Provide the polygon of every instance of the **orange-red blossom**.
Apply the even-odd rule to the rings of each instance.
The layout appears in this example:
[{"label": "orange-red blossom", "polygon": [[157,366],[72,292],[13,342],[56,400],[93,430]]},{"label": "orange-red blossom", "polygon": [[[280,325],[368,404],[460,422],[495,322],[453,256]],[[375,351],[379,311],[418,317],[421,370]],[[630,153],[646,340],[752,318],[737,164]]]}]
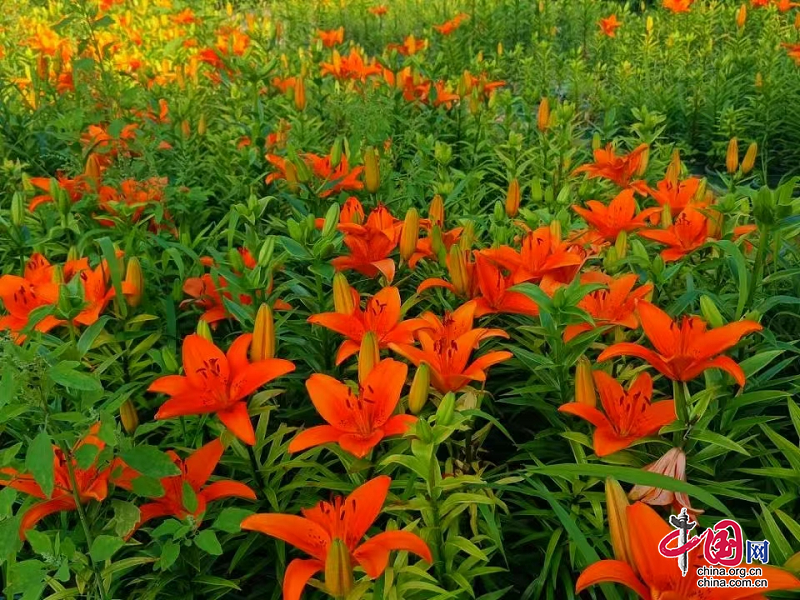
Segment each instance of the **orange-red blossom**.
[{"label": "orange-red blossom", "polygon": [[325,572],[326,589],[335,596],[344,596],[352,585],[352,564],[359,564],[372,580],[378,577],[387,569],[390,552],[396,550],[412,552],[430,564],[433,559],[428,545],[416,534],[406,531],[386,531],[372,536],[365,543],[359,543],[379,515],[386,499],[391,481],[388,476],[379,476],[362,485],[345,498],[338,496],[330,502],[323,501],[313,508],[302,510],[303,516],[280,514],[256,514],[242,520],[241,529],[256,531],[274,537],[294,546],[313,557],[309,559],[294,559],[286,569],[283,584],[283,600],[299,600],[309,579],[319,572]]}]

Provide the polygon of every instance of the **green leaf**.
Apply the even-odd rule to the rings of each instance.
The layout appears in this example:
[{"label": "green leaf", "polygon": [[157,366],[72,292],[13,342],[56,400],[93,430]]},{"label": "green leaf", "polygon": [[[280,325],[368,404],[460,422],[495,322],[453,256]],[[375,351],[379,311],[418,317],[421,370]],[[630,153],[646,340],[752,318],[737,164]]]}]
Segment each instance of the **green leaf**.
[{"label": "green leaf", "polygon": [[143,476],[133,479],[132,484],[133,492],[138,495],[150,498],[158,498],[164,495],[165,491],[158,478]]},{"label": "green leaf", "polygon": [[113,521],[114,531],[118,536],[123,537],[130,534],[140,519],[140,510],[135,504],[119,500],[113,500],[112,504],[114,511],[114,516]]},{"label": "green leaf", "polygon": [[86,329],[81,336],[77,343],[77,349],[80,356],[83,357],[92,347],[96,339],[103,330],[106,323],[110,320],[110,316],[104,315]]},{"label": "green leaf", "polygon": [[124,544],[124,540],[120,537],[105,535],[99,535],[93,542],[90,551],[91,558],[96,562],[102,562],[111,558]]},{"label": "green leaf", "polygon": [[255,513],[249,510],[233,507],[229,507],[222,510],[220,514],[212,525],[213,528],[227,533],[237,533],[241,531],[241,522],[247,517]]},{"label": "green leaf", "polygon": [[26,532],[26,538],[35,553],[43,556],[53,554],[53,547],[49,536],[34,529],[31,529]]},{"label": "green leaf", "polygon": [[189,483],[184,481],[182,488],[182,500],[184,508],[190,513],[194,514],[197,510],[198,506],[198,499],[196,493]]},{"label": "green leaf", "polygon": [[194,539],[195,545],[209,554],[216,556],[223,554],[222,548],[214,532],[210,529],[207,529],[200,532]]},{"label": "green leaf", "polygon": [[46,497],[50,497],[54,488],[54,453],[50,437],[43,429],[34,439],[31,443],[26,454],[25,463],[26,470],[32,474],[37,484],[39,485]]},{"label": "green leaf", "polygon": [[705,442],[711,444],[717,445],[724,448],[744,455],[749,457],[750,453],[739,444],[730,439],[725,436],[718,433],[706,430],[691,430],[689,437],[692,439]]},{"label": "green leaf", "polygon": [[167,455],[154,446],[145,445],[141,445],[121,453],[121,458],[133,469],[144,475],[158,479],[171,476],[180,475],[180,471],[178,468]]},{"label": "green leaf", "polygon": [[67,388],[84,391],[102,391],[102,386],[99,380],[91,375],[75,370],[75,367],[81,364],[76,361],[62,361],[49,369],[48,374],[52,381]]},{"label": "green leaf", "polygon": [[168,541],[162,548],[160,562],[160,567],[162,571],[169,569],[176,561],[180,553],[180,547],[176,542]]}]

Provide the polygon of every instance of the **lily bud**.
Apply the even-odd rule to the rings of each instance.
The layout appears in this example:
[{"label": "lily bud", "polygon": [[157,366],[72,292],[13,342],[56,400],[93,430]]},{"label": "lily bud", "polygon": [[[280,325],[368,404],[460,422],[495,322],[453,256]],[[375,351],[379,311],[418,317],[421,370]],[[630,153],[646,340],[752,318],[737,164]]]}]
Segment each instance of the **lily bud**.
[{"label": "lily bud", "polygon": [[498,42],[496,53],[497,53],[497,56],[502,56],[504,52],[504,48],[502,42]]},{"label": "lily bud", "polygon": [[447,427],[452,421],[455,411],[455,394],[452,392],[448,392],[442,399],[436,413],[436,421],[437,425],[441,425]]},{"label": "lily bud", "polygon": [[12,197],[11,208],[11,220],[14,226],[19,227],[24,223],[25,211],[23,194],[19,192],[15,192]]},{"label": "lily bud", "polygon": [[550,112],[549,101],[547,97],[543,97],[538,108],[537,119],[537,127],[541,132],[545,132],[548,128],[550,120]]},{"label": "lily bud", "polygon": [[469,282],[467,270],[467,253],[461,250],[457,245],[453,245],[450,250],[448,261],[448,267],[450,275],[450,279],[458,295],[465,295],[468,290],[468,286]]},{"label": "lily bud", "polygon": [[208,322],[202,319],[201,318],[198,322],[196,329],[196,334],[202,337],[208,341],[213,342],[213,338]]},{"label": "lily bud", "polygon": [[680,177],[681,169],[680,149],[675,148],[672,153],[670,162],[666,174],[666,179],[676,185]]},{"label": "lily bud", "polygon": [[259,308],[256,316],[253,335],[250,347],[250,358],[251,362],[256,362],[269,359],[274,358],[275,354],[275,328],[273,315],[271,307],[264,302]]},{"label": "lily bud", "polygon": [[343,143],[341,137],[337,136],[332,147],[330,155],[330,164],[332,168],[336,168],[340,164],[342,156],[342,149]]},{"label": "lily bud", "polygon": [[368,331],[363,335],[358,358],[358,375],[359,383],[363,385],[371,372],[380,361],[379,348],[377,337],[373,331]]},{"label": "lily bud", "polygon": [[531,187],[531,197],[535,205],[536,204],[540,204],[544,196],[540,178],[536,177],[532,180]]},{"label": "lily bud", "polygon": [[723,326],[725,322],[718,308],[711,298],[703,294],[700,298],[701,313],[706,321],[713,327],[715,328]]},{"label": "lily bud", "polygon": [[444,224],[444,205],[442,195],[436,194],[432,200],[429,207],[428,216],[432,225],[437,225],[441,228]]},{"label": "lily bud", "polygon": [[744,26],[746,22],[747,16],[747,7],[743,3],[737,12],[736,21],[737,28],[741,30]]},{"label": "lily bud", "polygon": [[190,124],[188,120],[183,120],[181,123],[181,132],[183,137],[188,139],[191,135],[191,128]]},{"label": "lily bud", "polygon": [[599,133],[595,133],[592,138],[592,148],[593,150],[597,150],[601,147],[602,143]]},{"label": "lily bud", "polygon": [[642,176],[647,169],[649,162],[650,151],[650,147],[648,145],[641,154],[638,168],[636,170],[636,176]]},{"label": "lily bud", "polygon": [[627,512],[629,501],[623,489],[615,479],[608,477],[606,481],[605,489],[607,516],[611,540],[615,558],[635,568],[630,542],[630,536]]},{"label": "lily bud", "polygon": [[304,81],[303,77],[297,77],[295,83],[293,91],[293,98],[296,109],[300,111],[304,110],[306,106],[306,93]]},{"label": "lily bud", "polygon": [[503,203],[499,200],[495,202],[493,213],[493,217],[494,221],[499,222],[503,220],[505,213],[505,208]]},{"label": "lily bud", "polygon": [[364,161],[365,187],[371,193],[377,192],[380,186],[379,158],[377,152],[374,148],[370,147],[365,150]]},{"label": "lily bud", "polygon": [[101,167],[99,159],[96,153],[91,153],[87,159],[85,167],[84,176],[91,182],[95,189],[99,187],[101,175]]},{"label": "lily bud", "polygon": [[206,133],[207,129],[207,122],[205,114],[201,113],[198,121],[197,130],[198,135],[202,136]]},{"label": "lily bud", "polygon": [[705,211],[707,219],[707,237],[714,239],[718,239],[721,237],[723,221],[723,214],[716,209],[710,208]]},{"label": "lily bud", "polygon": [[738,169],[739,162],[738,147],[738,140],[734,136],[729,142],[726,155],[726,169],[729,174],[734,174]]},{"label": "lily bud", "polygon": [[138,414],[134,404],[129,397],[120,407],[119,412],[122,425],[126,432],[133,435],[139,424]]},{"label": "lily bud", "polygon": [[341,209],[338,203],[333,203],[328,210],[325,217],[323,227],[321,232],[322,236],[329,236],[334,232],[340,220]]},{"label": "lily bud", "polygon": [[611,272],[615,270],[617,265],[616,265],[618,258],[617,251],[615,246],[611,246],[611,247],[607,249],[604,257],[603,258],[603,265],[605,270]]},{"label": "lily bud", "polygon": [[130,288],[131,292],[125,295],[127,302],[130,306],[135,307],[139,305],[142,298],[144,287],[144,279],[141,267],[138,258],[133,257],[128,260],[126,271],[125,282]]},{"label": "lily bud", "polygon": [[616,238],[615,247],[617,254],[618,259],[623,259],[627,256],[628,244],[628,238],[626,230],[621,230]]},{"label": "lily bud", "polygon": [[597,402],[596,391],[593,378],[591,362],[584,355],[578,359],[576,367],[575,390],[575,402],[589,406],[595,407]]},{"label": "lily bud", "polygon": [[662,207],[660,224],[662,229],[668,229],[673,225],[672,218],[672,213],[671,208],[668,203]]},{"label": "lily bud", "polygon": [[416,250],[419,237],[419,216],[416,208],[410,208],[406,214],[400,240],[400,255],[404,261],[408,261]]},{"label": "lily bud", "polygon": [[552,238],[557,241],[560,241],[562,238],[562,226],[560,220],[554,218],[549,224],[550,233]]},{"label": "lily bud", "polygon": [[351,315],[355,309],[355,304],[351,288],[344,274],[338,271],[333,278],[333,292],[335,312],[340,314]]},{"label": "lily bud", "polygon": [[327,592],[335,598],[343,598],[347,596],[353,588],[354,582],[350,552],[344,541],[338,538],[334,538],[330,544],[326,561],[325,562],[325,584]]},{"label": "lily bud", "polygon": [[646,29],[647,33],[651,33],[653,29],[654,25],[654,21],[652,17],[653,16],[648,16],[646,20]]},{"label": "lily bud", "polygon": [[408,399],[409,408],[413,415],[419,415],[428,399],[430,383],[430,367],[426,362],[422,362],[417,369],[414,378],[412,382]]},{"label": "lily bud", "polygon": [[459,246],[462,250],[467,251],[471,249],[475,239],[475,225],[473,221],[470,220],[463,223],[462,233],[459,239]]},{"label": "lily bud", "polygon": [[513,218],[518,214],[519,210],[521,196],[520,185],[518,179],[514,177],[509,184],[506,196],[505,209],[506,214],[509,218]]},{"label": "lily bud", "polygon": [[754,168],[757,154],[758,147],[756,142],[752,142],[748,147],[745,155],[741,165],[742,173],[747,175]]}]

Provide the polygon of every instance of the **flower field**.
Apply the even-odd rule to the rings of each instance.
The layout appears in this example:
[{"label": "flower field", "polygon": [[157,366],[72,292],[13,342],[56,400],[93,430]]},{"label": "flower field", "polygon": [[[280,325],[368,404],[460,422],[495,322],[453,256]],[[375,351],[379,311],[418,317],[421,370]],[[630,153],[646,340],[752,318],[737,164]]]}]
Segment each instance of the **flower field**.
[{"label": "flower field", "polygon": [[[0,16],[0,597],[26,600],[117,599],[559,600],[563,599],[738,600],[800,597],[800,4],[788,0],[623,2],[612,0],[237,0],[11,0]],[[705,569],[759,566],[759,573],[724,573],[711,587]]]}]

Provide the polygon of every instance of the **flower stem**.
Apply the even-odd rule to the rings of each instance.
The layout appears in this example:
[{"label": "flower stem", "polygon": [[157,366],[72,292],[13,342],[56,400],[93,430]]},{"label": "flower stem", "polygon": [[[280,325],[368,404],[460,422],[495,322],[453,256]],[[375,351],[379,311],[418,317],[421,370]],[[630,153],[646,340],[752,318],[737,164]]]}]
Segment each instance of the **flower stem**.
[{"label": "flower stem", "polygon": [[262,499],[266,499],[264,492],[265,485],[255,453],[253,446],[247,444],[247,448],[250,460],[251,467],[254,480],[258,488],[258,494]]},{"label": "flower stem", "polygon": [[81,500],[77,481],[69,448],[62,443],[61,448],[64,455],[70,482],[71,490],[78,514],[81,521],[89,550],[89,555],[101,600],[107,600],[106,592],[99,566],[91,556],[91,548],[93,544],[93,538],[89,524]]}]

